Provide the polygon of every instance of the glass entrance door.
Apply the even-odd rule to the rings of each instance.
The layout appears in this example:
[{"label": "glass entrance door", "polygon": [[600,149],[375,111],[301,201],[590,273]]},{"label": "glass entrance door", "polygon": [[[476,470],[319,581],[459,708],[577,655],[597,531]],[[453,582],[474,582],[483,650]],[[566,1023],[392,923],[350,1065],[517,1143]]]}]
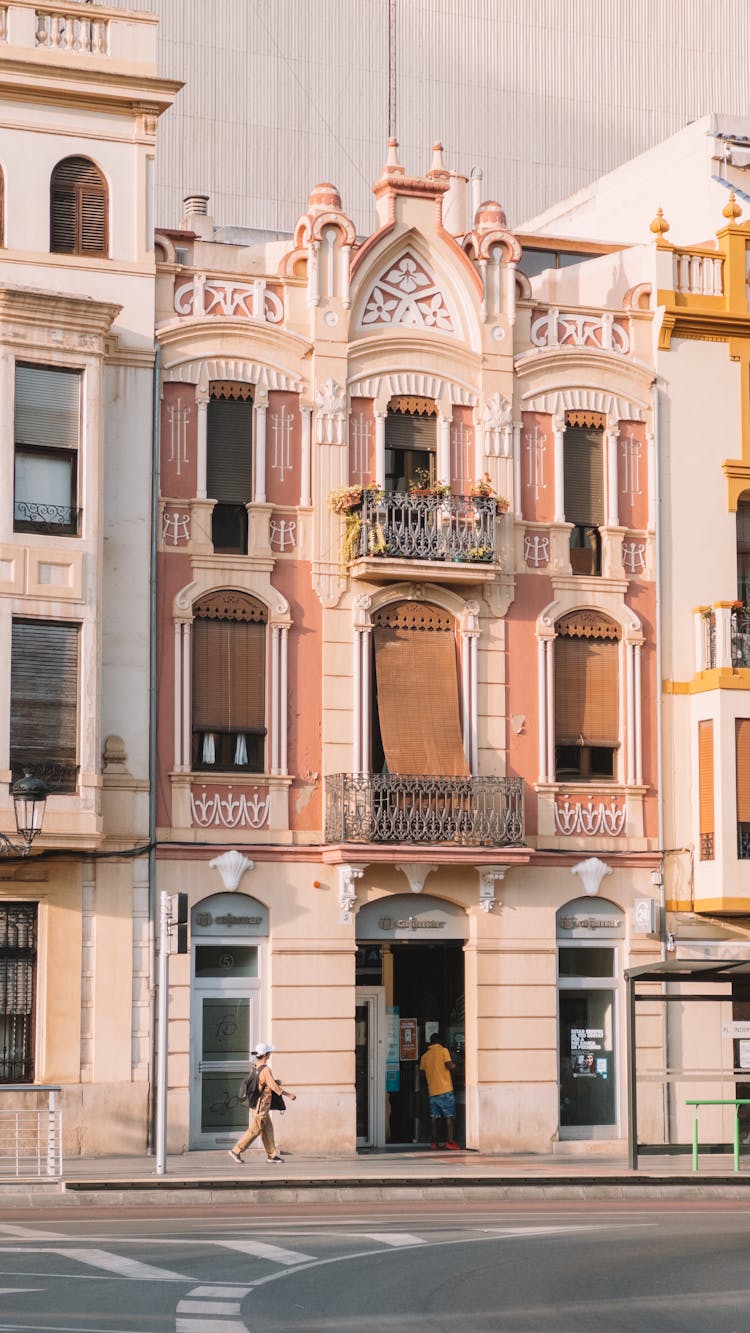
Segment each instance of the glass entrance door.
[{"label": "glass entrance door", "polygon": [[559,988],[560,1134],[562,1138],[616,1137],[618,1121],[616,1050],[616,989],[614,985],[616,952],[613,948],[596,944],[586,945],[570,942],[559,946]]},{"label": "glass entrance door", "polygon": [[251,1049],[260,1038],[258,1027],[258,947],[232,944],[197,944],[195,951],[195,976],[193,1006],[191,1147],[212,1147],[234,1142],[238,1134],[248,1123],[248,1108],[239,1102],[238,1093],[240,1083],[249,1066]]},{"label": "glass entrance door", "polygon": [[384,992],[382,987],[363,988],[358,986],[355,993],[355,1080],[356,1102],[356,1139],[358,1147],[383,1147],[385,1140],[385,1011]]}]

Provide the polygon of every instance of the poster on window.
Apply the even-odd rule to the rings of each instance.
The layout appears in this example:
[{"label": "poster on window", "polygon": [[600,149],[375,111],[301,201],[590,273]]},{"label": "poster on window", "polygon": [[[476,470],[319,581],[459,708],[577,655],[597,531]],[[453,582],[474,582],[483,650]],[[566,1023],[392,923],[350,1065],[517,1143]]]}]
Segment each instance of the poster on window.
[{"label": "poster on window", "polygon": [[400,1086],[399,1037],[400,1038],[399,1007],[386,1007],[386,1092],[399,1092]]},{"label": "poster on window", "polygon": [[400,1060],[405,1061],[417,1061],[417,1020],[401,1018],[399,1038],[400,1050]]},{"label": "poster on window", "polygon": [[571,1028],[570,1035],[571,1069],[573,1077],[593,1077],[597,1075],[606,1077],[606,1060],[598,1054],[604,1049],[604,1030],[600,1028]]}]

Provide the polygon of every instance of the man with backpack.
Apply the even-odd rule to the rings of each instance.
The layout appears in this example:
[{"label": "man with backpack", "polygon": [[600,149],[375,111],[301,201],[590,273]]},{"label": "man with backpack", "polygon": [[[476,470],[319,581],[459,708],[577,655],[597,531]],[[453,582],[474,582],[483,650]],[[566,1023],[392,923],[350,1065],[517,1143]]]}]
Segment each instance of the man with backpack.
[{"label": "man with backpack", "polygon": [[[243,1163],[242,1152],[260,1136],[267,1154],[267,1161],[276,1163],[282,1160],[281,1155],[277,1152],[270,1114],[272,1109],[283,1109],[283,1099],[280,1106],[274,1104],[274,1098],[282,1099],[282,1086],[274,1079],[268,1060],[274,1046],[260,1042],[252,1052],[255,1064],[245,1079],[240,1090],[240,1100],[245,1101],[254,1113],[247,1130],[228,1152],[235,1162]],[[296,1101],[296,1096],[291,1090],[283,1090],[283,1095]]]}]

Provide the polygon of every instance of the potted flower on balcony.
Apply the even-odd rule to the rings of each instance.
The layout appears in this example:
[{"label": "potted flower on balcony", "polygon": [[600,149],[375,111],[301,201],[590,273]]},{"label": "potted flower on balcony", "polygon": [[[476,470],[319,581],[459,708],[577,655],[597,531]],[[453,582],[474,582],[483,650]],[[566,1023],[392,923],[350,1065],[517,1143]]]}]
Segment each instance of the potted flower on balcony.
[{"label": "potted flower on balcony", "polygon": [[408,484],[408,492],[410,496],[423,497],[429,496],[444,498],[451,494],[451,488],[449,483],[436,480],[431,475],[430,471],[425,468],[419,468],[415,470],[414,479]]},{"label": "potted flower on balcony", "polygon": [[494,553],[492,547],[479,545],[469,548],[468,557],[471,562],[492,562],[494,558]]},{"label": "potted flower on balcony", "polygon": [[494,487],[489,473],[485,472],[470,488],[470,495],[475,501],[494,500],[497,514],[505,514],[509,508],[509,501],[498,495]]},{"label": "potted flower on balcony", "polygon": [[363,495],[363,487],[359,485],[349,485],[338,489],[332,492],[329,497],[329,504],[332,511],[340,515],[345,515],[355,512],[361,507]]}]

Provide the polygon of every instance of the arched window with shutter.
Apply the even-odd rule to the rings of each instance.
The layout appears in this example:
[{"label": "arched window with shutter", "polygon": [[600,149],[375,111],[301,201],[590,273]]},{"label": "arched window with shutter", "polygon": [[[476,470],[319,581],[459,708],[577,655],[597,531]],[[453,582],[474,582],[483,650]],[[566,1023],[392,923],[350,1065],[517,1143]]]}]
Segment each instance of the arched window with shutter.
[{"label": "arched window with shutter", "polygon": [[619,745],[619,678],[618,667],[620,627],[594,611],[571,612],[557,622],[554,653],[555,703],[555,774],[557,782],[614,780],[616,774],[616,756]]},{"label": "arched window with shutter", "polygon": [[72,155],[58,163],[52,173],[50,192],[50,252],[95,257],[106,257],[108,253],[108,193],[105,178],[97,166],[88,158]]},{"label": "arched window with shutter", "polygon": [[206,596],[195,604],[192,641],[192,765],[194,771],[264,773],[265,768],[266,704],[266,642],[267,608],[250,596],[229,590],[222,590]]},{"label": "arched window with shutter", "polygon": [[436,480],[437,420],[437,407],[432,400],[411,396],[391,398],[385,422],[385,488],[388,493],[407,492],[411,486],[428,485]]},{"label": "arched window with shutter", "polygon": [[604,521],[603,415],[593,412],[568,412],[565,418],[564,451],[564,509],[566,521],[574,525],[570,534],[571,569],[574,574],[601,575],[601,545],[600,528]]}]

